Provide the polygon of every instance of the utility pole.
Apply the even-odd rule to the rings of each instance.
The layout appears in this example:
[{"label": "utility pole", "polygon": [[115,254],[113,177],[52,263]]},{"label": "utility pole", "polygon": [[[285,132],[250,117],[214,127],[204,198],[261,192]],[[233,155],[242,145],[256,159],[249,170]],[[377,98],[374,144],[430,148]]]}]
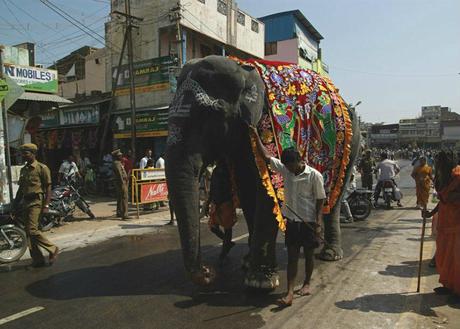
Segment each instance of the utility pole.
[{"label": "utility pole", "polygon": [[176,37],[177,51],[179,66],[179,68],[181,68],[183,63],[183,59],[184,57],[182,51],[183,46],[182,33],[180,23],[181,17],[182,19],[181,10],[181,5],[178,1],[176,7],[171,8],[169,15],[169,18],[171,22],[176,24],[176,28],[177,32]]},{"label": "utility pole", "polygon": [[[0,116],[2,117],[3,133],[4,145],[0,145],[5,148],[5,159],[6,171],[10,203],[13,201],[14,197],[12,181],[11,160],[10,147],[9,143],[8,120],[6,104],[3,98],[0,104],[0,109],[1,113]],[[3,46],[0,45],[0,80],[4,78],[3,71]],[[3,195],[1,195],[0,199],[3,199]],[[3,161],[0,161],[0,164],[3,164]],[[4,168],[0,168],[2,172]],[[4,173],[0,172],[0,175]]]},{"label": "utility pole", "polygon": [[130,0],[125,0],[125,12],[114,11],[114,13],[118,14],[125,17],[125,36],[127,44],[128,60],[128,65],[130,84],[130,98],[131,120],[131,145],[132,155],[133,159],[136,159],[136,112],[135,89],[133,61],[133,53],[132,30],[135,28],[139,28],[138,26],[133,24],[134,20],[138,21],[142,21],[144,19],[142,18],[131,15],[131,11]]}]

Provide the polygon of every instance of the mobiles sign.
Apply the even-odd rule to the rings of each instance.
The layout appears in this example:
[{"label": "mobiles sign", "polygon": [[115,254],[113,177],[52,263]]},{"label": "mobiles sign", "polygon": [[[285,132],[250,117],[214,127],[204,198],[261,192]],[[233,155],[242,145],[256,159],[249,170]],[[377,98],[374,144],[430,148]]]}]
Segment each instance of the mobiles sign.
[{"label": "mobiles sign", "polygon": [[45,69],[34,67],[17,65],[13,64],[4,64],[3,71],[4,69],[4,74],[8,76],[15,81],[18,85],[22,86],[27,91],[41,92],[48,93],[58,93],[58,76],[57,71]]}]

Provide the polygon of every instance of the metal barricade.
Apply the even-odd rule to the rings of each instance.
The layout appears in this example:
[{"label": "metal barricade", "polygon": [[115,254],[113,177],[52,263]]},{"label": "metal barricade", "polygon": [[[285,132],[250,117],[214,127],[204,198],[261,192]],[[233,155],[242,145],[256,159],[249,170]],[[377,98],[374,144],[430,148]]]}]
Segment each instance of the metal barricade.
[{"label": "metal barricade", "polygon": [[133,169],[131,176],[131,187],[132,203],[136,204],[137,212],[137,218],[139,218],[140,213],[139,206],[142,204],[147,204],[156,202],[167,201],[168,199],[168,191],[166,182],[165,169],[156,169],[152,168],[150,169]]}]

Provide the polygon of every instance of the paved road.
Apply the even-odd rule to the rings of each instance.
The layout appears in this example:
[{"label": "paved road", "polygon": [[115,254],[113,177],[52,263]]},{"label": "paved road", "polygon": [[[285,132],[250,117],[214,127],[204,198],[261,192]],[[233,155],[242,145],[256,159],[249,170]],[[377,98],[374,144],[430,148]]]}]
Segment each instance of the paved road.
[{"label": "paved road", "polygon": [[[247,250],[247,237],[245,224],[240,221],[236,226],[234,236],[238,241],[228,261],[218,269],[218,282],[208,289],[198,289],[189,283],[184,274],[177,230],[173,227],[156,228],[154,233],[117,238],[93,246],[62,253],[58,261],[52,268],[32,269],[21,263],[9,268],[3,267],[0,276],[0,326],[7,328],[99,328],[258,328],[262,327],[281,328],[422,328],[427,327],[451,328],[458,310],[455,306],[448,306],[446,300],[433,295],[429,286],[422,295],[409,294],[414,288],[420,219],[417,212],[408,208],[385,211],[376,209],[368,221],[343,226],[345,259],[340,262],[327,263],[318,261],[314,276],[314,296],[297,298],[291,308],[279,311],[274,302],[284,291],[285,271],[280,271],[282,286],[270,294],[257,294],[244,290],[242,283],[243,274],[240,268],[240,260]],[[218,240],[210,234],[203,222],[202,229],[203,258],[216,265],[219,252]],[[278,239],[278,259],[281,270],[287,267],[282,235]],[[424,285],[433,284],[434,272],[424,270]],[[411,185],[406,167],[399,184],[406,187]],[[432,244],[428,239],[425,259],[431,258]],[[414,203],[414,196],[406,189],[406,204]],[[14,314],[18,319],[7,318]]]}]

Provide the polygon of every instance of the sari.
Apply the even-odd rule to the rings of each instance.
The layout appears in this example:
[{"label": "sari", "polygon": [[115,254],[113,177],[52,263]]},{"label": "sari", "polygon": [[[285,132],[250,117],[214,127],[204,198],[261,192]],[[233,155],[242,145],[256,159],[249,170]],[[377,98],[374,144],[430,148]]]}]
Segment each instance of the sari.
[{"label": "sari", "polygon": [[426,164],[423,166],[419,166],[414,168],[413,175],[416,185],[417,204],[425,209],[428,203],[429,198],[430,194],[430,190],[432,182],[431,178],[432,172],[432,168]]},{"label": "sari", "polygon": [[452,171],[450,183],[438,193],[440,200],[439,204],[437,230],[436,247],[436,267],[440,276],[439,281],[443,286],[453,291],[455,294],[460,295],[460,200],[449,200],[449,193],[460,191],[460,166],[456,166]]}]

